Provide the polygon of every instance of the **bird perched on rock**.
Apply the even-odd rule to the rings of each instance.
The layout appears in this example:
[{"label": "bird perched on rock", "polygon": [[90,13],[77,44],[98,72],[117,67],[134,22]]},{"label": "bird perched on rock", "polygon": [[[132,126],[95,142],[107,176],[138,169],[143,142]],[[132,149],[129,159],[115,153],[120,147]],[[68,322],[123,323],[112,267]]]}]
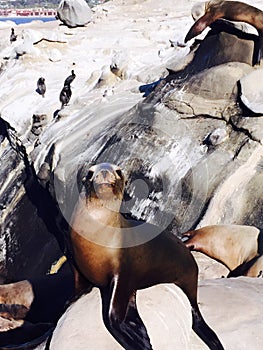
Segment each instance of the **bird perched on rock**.
[{"label": "bird perched on rock", "polygon": [[14,28],[11,28],[10,40],[10,44],[11,43],[17,40],[17,36],[14,31]]},{"label": "bird perched on rock", "polygon": [[41,96],[42,94],[43,99],[45,97],[46,87],[45,82],[45,78],[41,77],[40,77],[37,82],[37,91]]},{"label": "bird perched on rock", "polygon": [[74,72],[74,70],[72,70],[71,73],[71,75],[70,75],[66,78],[64,82],[64,86],[69,85],[69,87],[71,83],[72,83],[76,76]]},{"label": "bird perched on rock", "polygon": [[61,109],[65,107],[64,106],[68,104],[70,100],[72,93],[70,86],[71,85],[64,85],[64,86],[60,93],[60,98],[59,96],[60,100],[61,104],[62,104]]}]

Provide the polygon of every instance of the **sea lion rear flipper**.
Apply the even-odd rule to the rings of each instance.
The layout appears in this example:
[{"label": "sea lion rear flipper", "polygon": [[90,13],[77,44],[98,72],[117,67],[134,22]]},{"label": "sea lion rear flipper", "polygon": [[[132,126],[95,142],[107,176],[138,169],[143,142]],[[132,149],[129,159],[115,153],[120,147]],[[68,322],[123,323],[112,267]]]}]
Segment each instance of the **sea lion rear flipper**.
[{"label": "sea lion rear flipper", "polygon": [[262,38],[263,33],[261,33],[261,35],[257,37],[254,41],[254,49],[252,61],[252,65],[260,65],[261,60],[263,57],[263,36]]},{"label": "sea lion rear flipper", "polygon": [[106,288],[100,289],[101,293],[103,308],[103,318],[105,326],[111,334],[122,346],[125,350],[153,350],[145,327],[138,313],[135,300],[135,294],[126,297],[122,294],[123,290],[117,285],[118,281],[114,281],[110,289]]},{"label": "sea lion rear flipper", "polygon": [[49,335],[53,332],[54,328],[54,324],[45,323],[41,323],[35,324],[28,322],[24,322],[21,326],[4,332],[0,332],[0,350],[6,350],[11,349],[13,350],[32,349],[47,339]]},{"label": "sea lion rear flipper", "polygon": [[235,268],[234,270],[230,271],[228,275],[227,274],[227,278],[239,277],[240,276],[246,275],[247,272],[257,260],[259,257],[258,255],[247,262],[245,262]]}]

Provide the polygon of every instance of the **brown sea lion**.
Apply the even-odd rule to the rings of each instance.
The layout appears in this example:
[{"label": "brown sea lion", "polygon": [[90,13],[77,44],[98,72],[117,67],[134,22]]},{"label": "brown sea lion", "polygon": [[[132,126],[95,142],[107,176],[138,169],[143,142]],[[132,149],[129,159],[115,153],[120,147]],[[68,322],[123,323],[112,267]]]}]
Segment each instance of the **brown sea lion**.
[{"label": "brown sea lion", "polygon": [[218,350],[223,348],[217,336],[204,320],[200,312],[197,302],[197,287],[198,267],[191,253],[179,239],[169,231],[144,222],[125,219],[120,212],[125,183],[125,177],[120,167],[107,163],[103,163],[90,167],[82,181],[84,185],[73,213],[71,221],[72,230],[70,235],[75,266],[75,285],[77,293],[89,290],[94,286],[99,288],[102,299],[104,324],[115,339],[127,350],[143,350],[152,349],[146,329],[138,313],[136,303],[136,291],[161,283],[173,283],[180,287],[186,294],[192,307],[193,329],[207,345],[211,349]]},{"label": "brown sea lion", "polygon": [[213,226],[208,226],[184,233],[183,236],[189,239],[184,244],[191,250],[201,252],[225,265],[231,272],[227,277],[232,277],[240,275],[245,275],[249,268],[251,268],[258,258],[262,253],[262,242],[261,233],[259,229],[253,226],[237,225],[211,225]]},{"label": "brown sea lion", "polygon": [[190,29],[187,34],[185,38],[185,42],[186,42],[198,35],[207,27],[220,18],[232,21],[245,22],[253,26],[257,29],[259,36],[258,40],[256,43],[257,58],[255,63],[259,63],[262,57],[263,43],[263,11],[253,6],[237,1],[212,0],[205,3],[205,14],[196,21]]}]

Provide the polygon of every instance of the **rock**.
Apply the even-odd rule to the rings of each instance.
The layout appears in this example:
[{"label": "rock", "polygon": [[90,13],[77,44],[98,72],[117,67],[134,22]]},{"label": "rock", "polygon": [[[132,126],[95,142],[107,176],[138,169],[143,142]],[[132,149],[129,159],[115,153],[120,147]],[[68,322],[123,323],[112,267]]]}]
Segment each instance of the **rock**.
[{"label": "rock", "polygon": [[216,146],[224,142],[228,137],[228,133],[226,129],[224,128],[218,128],[212,131],[212,132],[208,134],[204,141],[205,144],[213,146]]},{"label": "rock", "polygon": [[27,28],[29,29],[25,29],[22,31],[22,35],[24,42],[29,42],[33,44],[34,43],[38,42],[43,38],[43,34],[42,32],[37,30],[31,29]]},{"label": "rock", "polygon": [[248,143],[244,145],[241,152],[238,156],[239,161],[241,161],[243,155],[243,160],[236,169],[226,169],[227,176],[216,189],[207,208],[204,216],[200,222],[199,227],[215,224],[230,223],[239,223],[256,226],[260,228],[263,224],[262,218],[260,213],[263,203],[262,204],[263,189],[259,185],[262,180],[262,163],[263,149],[262,145],[255,142],[251,144]]},{"label": "rock", "polygon": [[[183,292],[174,285],[171,284],[167,285],[159,285],[143,290],[138,291],[137,298],[138,309],[147,329],[154,349],[159,350],[165,349],[170,350],[178,348],[190,350],[189,342],[192,320],[190,304]],[[68,350],[74,348],[74,350],[82,350],[90,345],[93,349],[114,350],[122,348],[108,332],[102,320],[101,311],[101,300],[99,291],[93,288],[92,292],[82,297],[75,303],[71,305],[59,321],[57,326],[54,332],[50,346],[50,350]]]},{"label": "rock", "polygon": [[43,129],[43,127],[47,125],[47,116],[43,114],[41,115],[34,114],[32,118],[33,119],[31,131],[35,136],[39,136]]},{"label": "rock", "polygon": [[226,112],[228,107],[236,103],[238,91],[237,88],[237,81],[248,72],[251,72],[252,68],[248,65],[243,63],[234,63],[232,62],[212,67],[194,75],[179,85],[177,89],[170,91],[163,96],[162,102],[168,107],[177,111],[178,113],[186,115],[196,115],[208,114],[211,116],[219,118],[223,115],[225,119],[230,119]]},{"label": "rock", "polygon": [[[253,340],[253,349],[260,350],[262,345],[260,335],[262,331],[262,314],[263,310],[261,301],[263,280],[244,277],[233,279],[220,279],[199,281],[199,302],[202,313],[206,321],[215,331],[226,349],[232,349],[245,350],[247,345]],[[191,329],[191,319],[190,306],[185,296],[180,289],[172,285],[160,285],[138,292],[138,308],[141,316],[147,328],[154,349],[159,350],[165,349],[170,350],[177,348],[182,349],[194,350],[207,348]],[[50,345],[50,350],[66,350],[70,349],[81,350],[90,345],[94,348],[109,350],[121,349],[120,345],[110,336],[102,322],[100,297],[98,290],[94,290],[89,294],[82,297],[68,309],[59,321]]]},{"label": "rock", "polygon": [[17,55],[17,56],[21,56],[27,54],[38,56],[40,55],[40,51],[35,47],[34,46],[32,42],[28,41],[24,41],[24,43],[20,45],[15,47],[15,51]]},{"label": "rock", "polygon": [[104,86],[111,87],[115,85],[118,81],[120,78],[115,74],[111,72],[110,66],[104,66],[103,68],[102,66],[102,71],[100,76],[97,82],[96,86],[97,88],[104,87]]},{"label": "rock", "polygon": [[263,89],[262,89],[260,84],[256,84],[255,82],[258,81],[262,81],[263,77],[263,69],[257,69],[247,74],[240,79],[241,93],[241,99],[244,104],[248,108],[253,112],[259,114],[263,114]]},{"label": "rock", "polygon": [[50,51],[49,60],[53,62],[57,62],[61,61],[62,57],[62,56],[61,52],[57,49],[53,49]]},{"label": "rock", "polygon": [[254,36],[227,24],[223,21],[216,21],[214,24],[213,29],[209,31],[205,38],[197,45],[195,45],[187,57],[182,59],[187,61],[187,66],[182,62],[169,65],[169,69],[173,70],[176,72],[174,76],[175,80],[179,76],[180,78],[187,77],[209,68],[230,62],[240,62],[252,65],[254,49],[254,44],[255,36]]},{"label": "rock", "polygon": [[262,294],[263,279],[250,278],[246,277],[240,277],[238,278],[209,280],[199,283],[199,299],[202,311],[207,321],[216,331],[223,344],[225,349],[232,349],[245,350],[248,344],[253,343],[253,350],[260,350],[262,347],[262,339],[261,335],[263,330],[262,317],[263,308],[260,302]]},{"label": "rock", "polygon": [[58,7],[57,11],[57,15],[60,21],[62,22],[69,27],[73,28],[74,27],[83,26],[87,24],[91,21],[92,15],[91,9],[90,8],[85,0],[61,0]]}]

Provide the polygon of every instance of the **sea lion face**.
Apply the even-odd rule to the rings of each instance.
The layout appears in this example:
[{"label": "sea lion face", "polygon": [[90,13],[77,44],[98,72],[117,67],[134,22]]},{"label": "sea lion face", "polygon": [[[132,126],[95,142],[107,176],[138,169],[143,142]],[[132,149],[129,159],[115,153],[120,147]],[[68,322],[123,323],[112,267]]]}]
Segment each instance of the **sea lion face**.
[{"label": "sea lion face", "polygon": [[108,163],[103,163],[96,165],[92,166],[88,171],[87,175],[82,180],[84,184],[86,191],[86,196],[92,199],[99,199],[104,200],[117,199],[121,200],[123,196],[124,187],[125,183],[125,177],[122,171],[118,166]]},{"label": "sea lion face", "polygon": [[210,18],[214,21],[219,18],[222,17],[223,17],[224,13],[223,7],[222,7],[224,0],[211,0],[205,4],[205,14],[209,15]]},{"label": "sea lion face", "polygon": [[216,20],[223,17],[224,15],[224,10],[222,6],[223,1],[221,0],[211,0],[213,1],[206,2],[205,5],[205,11],[204,15],[199,18],[192,26],[188,32],[185,38],[185,42],[189,41],[190,40],[203,32],[203,30]]}]

